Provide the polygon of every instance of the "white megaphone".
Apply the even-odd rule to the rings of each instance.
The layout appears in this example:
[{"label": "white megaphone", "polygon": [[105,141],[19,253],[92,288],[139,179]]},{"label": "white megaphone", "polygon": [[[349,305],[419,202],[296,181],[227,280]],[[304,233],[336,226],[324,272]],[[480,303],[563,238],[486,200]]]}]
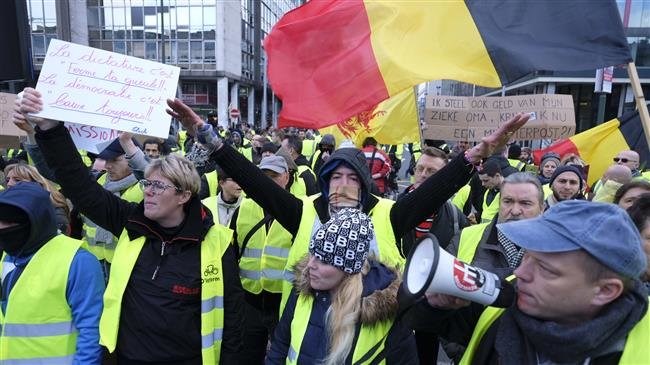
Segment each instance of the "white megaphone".
[{"label": "white megaphone", "polygon": [[515,296],[514,287],[509,282],[502,280],[495,274],[467,264],[459,260],[444,250],[440,248],[438,241],[434,235],[429,234],[417,242],[407,261],[404,279],[404,285],[406,292],[417,299],[427,293],[437,293],[451,295],[486,305],[498,307],[508,307],[513,303]]}]

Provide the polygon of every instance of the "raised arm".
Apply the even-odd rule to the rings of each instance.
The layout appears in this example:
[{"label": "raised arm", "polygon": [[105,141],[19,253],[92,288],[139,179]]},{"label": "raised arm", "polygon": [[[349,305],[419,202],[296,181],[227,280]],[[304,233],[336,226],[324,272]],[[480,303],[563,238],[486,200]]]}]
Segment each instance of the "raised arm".
[{"label": "raised arm", "polygon": [[516,115],[489,136],[483,138],[481,142],[468,151],[464,155],[460,155],[454,159],[442,169],[428,178],[416,189],[395,203],[391,211],[391,221],[396,238],[398,239],[434,213],[455,193],[469,181],[475,168],[483,159],[488,157],[495,151],[505,146],[511,136],[528,121],[530,114],[520,114]]},{"label": "raised arm", "polygon": [[22,98],[17,99],[14,115],[14,119],[21,121],[28,120],[36,125],[36,140],[48,166],[53,170],[57,181],[61,186],[64,194],[81,212],[98,225],[110,231],[117,236],[121,233],[129,215],[138,205],[124,201],[103,188],[92,179],[63,123],[32,116],[42,110],[41,94],[33,88],[26,88]]},{"label": "raised arm", "polygon": [[204,123],[200,117],[179,99],[168,100],[168,113],[181,122],[186,129],[194,131],[198,141],[213,150],[212,155],[218,165],[224,170],[238,183],[245,193],[271,215],[286,229],[293,235],[298,231],[302,210],[302,201],[275,183],[258,168],[241,154],[229,146],[225,145],[213,129],[210,124]]}]

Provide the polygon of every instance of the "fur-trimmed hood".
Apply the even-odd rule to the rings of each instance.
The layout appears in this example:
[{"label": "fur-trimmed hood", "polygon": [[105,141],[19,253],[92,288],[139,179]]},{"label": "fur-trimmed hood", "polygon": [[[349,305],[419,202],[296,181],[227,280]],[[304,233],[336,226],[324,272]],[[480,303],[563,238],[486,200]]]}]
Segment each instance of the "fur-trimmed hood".
[{"label": "fur-trimmed hood", "polygon": [[[370,325],[385,320],[394,318],[398,312],[398,307],[397,294],[402,280],[401,275],[397,270],[388,267],[374,260],[369,258],[370,267],[368,273],[363,276],[363,285],[360,321],[363,324]],[[294,287],[299,294],[314,296],[316,290],[311,287],[307,269],[308,257],[305,257],[294,266]]]}]

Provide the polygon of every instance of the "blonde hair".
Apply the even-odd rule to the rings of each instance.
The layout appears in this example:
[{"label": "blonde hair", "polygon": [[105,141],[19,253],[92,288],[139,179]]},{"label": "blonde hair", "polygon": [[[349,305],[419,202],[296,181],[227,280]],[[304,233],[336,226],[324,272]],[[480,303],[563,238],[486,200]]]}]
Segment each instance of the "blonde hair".
[{"label": "blonde hair", "polygon": [[368,261],[366,260],[360,274],[347,275],[339,284],[337,289],[332,295],[330,308],[326,312],[326,320],[330,342],[327,357],[322,363],[326,365],[333,365],[345,363],[345,361],[349,355],[355,338],[356,326],[359,320],[361,311],[361,299],[363,287],[362,279],[368,272],[370,268]]},{"label": "blonde hair", "polygon": [[55,189],[53,187],[51,182],[41,175],[35,167],[22,163],[16,163],[14,164],[10,164],[5,167],[4,173],[6,178],[11,171],[20,179],[23,181],[29,181],[38,183],[42,187],[49,192],[51,201],[54,207],[61,208],[63,209],[67,218],[70,219],[70,209],[67,203],[65,196]]},{"label": "blonde hair", "polygon": [[145,177],[149,177],[154,171],[160,171],[160,174],[171,181],[173,185],[179,188],[183,191],[190,191],[194,197],[198,194],[200,187],[200,178],[194,164],[187,159],[177,154],[170,154],[162,158],[153,160],[145,169]]}]

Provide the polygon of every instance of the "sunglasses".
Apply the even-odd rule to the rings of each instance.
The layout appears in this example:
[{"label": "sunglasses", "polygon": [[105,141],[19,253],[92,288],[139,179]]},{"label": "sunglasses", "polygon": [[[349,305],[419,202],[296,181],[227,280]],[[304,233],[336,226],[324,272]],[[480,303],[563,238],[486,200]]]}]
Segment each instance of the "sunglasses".
[{"label": "sunglasses", "polygon": [[618,163],[619,161],[623,163],[634,162],[638,162],[636,161],[625,158],[614,157],[613,160],[614,162]]}]

